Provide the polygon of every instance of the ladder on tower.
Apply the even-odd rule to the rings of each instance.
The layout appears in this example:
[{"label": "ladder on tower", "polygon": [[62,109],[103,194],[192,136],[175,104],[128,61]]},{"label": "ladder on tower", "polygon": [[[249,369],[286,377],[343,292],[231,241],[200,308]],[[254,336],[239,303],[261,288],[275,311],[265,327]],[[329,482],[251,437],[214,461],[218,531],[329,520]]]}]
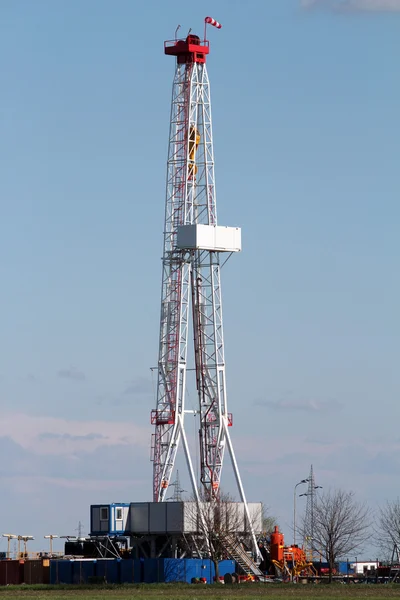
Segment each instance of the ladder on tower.
[{"label": "ladder on tower", "polygon": [[246,575],[251,575],[256,577],[259,579],[263,579],[264,575],[255,562],[249,556],[239,541],[234,536],[230,535],[224,535],[224,542],[225,548],[231,559],[235,560],[239,566]]}]

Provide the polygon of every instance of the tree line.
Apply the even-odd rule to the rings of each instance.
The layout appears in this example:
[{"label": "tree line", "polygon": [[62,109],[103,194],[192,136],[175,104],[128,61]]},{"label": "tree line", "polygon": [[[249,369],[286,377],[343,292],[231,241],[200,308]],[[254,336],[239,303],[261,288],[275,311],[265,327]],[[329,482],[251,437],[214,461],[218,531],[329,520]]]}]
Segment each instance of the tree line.
[{"label": "tree line", "polygon": [[[368,541],[371,546],[376,546],[385,561],[390,558],[396,545],[400,546],[400,499],[386,502],[384,506],[378,507],[376,511],[372,511],[365,502],[358,502],[354,492],[338,489],[328,491],[318,497],[313,508],[313,538],[310,544],[312,548],[319,551],[329,565],[329,576],[331,581],[335,565],[339,559],[347,559],[349,555],[363,551]],[[306,534],[304,521],[301,533]],[[371,543],[372,535],[374,541]]]},{"label": "tree line", "polygon": [[[313,538],[308,545],[323,557],[329,566],[329,577],[331,582],[335,566],[338,561],[363,550],[374,535],[374,543],[369,545],[377,546],[385,559],[390,557],[396,544],[400,547],[400,499],[388,501],[374,513],[366,504],[357,500],[354,492],[334,489],[318,496],[313,508]],[[211,503],[202,497],[201,508],[193,502],[194,508],[193,518],[197,518],[198,528],[204,538],[210,556],[218,574],[218,561],[223,556],[226,538],[238,531],[238,519],[232,497],[222,493],[218,501]],[[275,518],[266,513],[262,516],[264,533],[270,534],[277,523]],[[307,536],[305,519],[298,531],[303,538]]]}]

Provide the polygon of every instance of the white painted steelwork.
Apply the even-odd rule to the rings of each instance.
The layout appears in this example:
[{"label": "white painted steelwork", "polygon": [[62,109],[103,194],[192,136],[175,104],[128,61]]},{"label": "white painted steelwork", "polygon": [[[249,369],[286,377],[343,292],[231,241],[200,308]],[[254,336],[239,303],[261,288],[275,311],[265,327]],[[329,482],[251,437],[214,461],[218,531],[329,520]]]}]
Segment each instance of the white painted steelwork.
[{"label": "white painted steelwork", "polygon": [[[182,502],[135,502],[130,504],[130,511],[125,533],[134,535],[181,534],[198,533],[198,513],[194,501]],[[220,505],[221,511],[219,515],[227,520],[233,519],[235,528],[240,535],[250,532],[250,524],[258,535],[262,532],[262,503],[248,503],[247,507],[251,520],[249,524],[244,503],[236,502],[227,502]],[[207,509],[203,508],[204,503],[200,501],[200,510],[206,513]],[[232,523],[228,523],[229,527],[232,528]]]},{"label": "white painted steelwork", "polygon": [[182,249],[190,249],[207,250],[221,252],[237,252],[241,251],[241,232],[240,228],[215,226],[211,225],[194,224],[181,226],[177,227],[177,248]]},{"label": "white painted steelwork", "polygon": [[152,422],[155,426],[152,443],[153,477],[153,502],[165,501],[181,437],[183,444],[194,495],[199,500],[198,488],[184,428],[188,333],[191,312],[194,343],[195,366],[200,420],[199,444],[200,448],[200,479],[208,499],[218,498],[225,448],[228,448],[240,494],[249,524],[250,519],[243,487],[228,428],[233,423],[227,405],[220,267],[220,252],[241,251],[241,233],[239,228],[217,227],[217,218],[210,88],[205,61],[209,50],[208,41],[201,41],[197,36],[190,35],[185,39],[165,43],[165,53],[176,56],[177,61],[172,94],[167,175],[159,351],[158,366],[157,407],[152,413]]}]

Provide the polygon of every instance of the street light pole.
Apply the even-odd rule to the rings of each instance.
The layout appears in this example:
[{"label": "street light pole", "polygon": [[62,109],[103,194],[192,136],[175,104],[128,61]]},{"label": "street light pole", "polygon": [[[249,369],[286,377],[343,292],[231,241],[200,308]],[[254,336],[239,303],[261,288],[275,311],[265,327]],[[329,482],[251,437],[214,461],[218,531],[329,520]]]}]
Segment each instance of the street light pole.
[{"label": "street light pole", "polygon": [[296,491],[298,486],[305,483],[308,483],[309,479],[303,479],[295,485],[294,489],[293,510],[293,520],[294,540],[293,545],[296,545]]},{"label": "street light pole", "polygon": [[58,535],[51,534],[43,536],[45,539],[49,539],[50,543],[50,555],[54,554],[53,553],[53,539],[58,538]]},{"label": "street light pole", "polygon": [[3,537],[7,538],[7,559],[10,559],[10,543],[12,539],[17,539],[17,535],[11,534],[2,534]]}]

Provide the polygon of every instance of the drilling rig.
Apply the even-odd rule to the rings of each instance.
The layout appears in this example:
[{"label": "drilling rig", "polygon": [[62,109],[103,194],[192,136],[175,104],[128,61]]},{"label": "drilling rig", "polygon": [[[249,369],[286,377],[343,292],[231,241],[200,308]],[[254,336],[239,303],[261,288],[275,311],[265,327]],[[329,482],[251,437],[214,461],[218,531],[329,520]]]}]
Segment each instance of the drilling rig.
[{"label": "drilling rig", "polygon": [[[262,532],[262,506],[260,502],[247,503],[231,438],[232,415],[228,410],[222,307],[221,266],[232,254],[241,251],[241,229],[218,225],[215,180],[210,88],[206,64],[210,49],[206,34],[207,25],[222,28],[213,18],[206,17],[204,39],[188,31],[187,37],[164,42],[164,54],[175,58],[176,63],[172,92],[166,187],[159,346],[157,373],[157,406],[151,413],[152,426],[153,502],[137,502],[91,506],[91,536],[116,535],[129,537],[132,554],[135,558],[203,558],[211,555],[211,547],[218,543],[222,556],[233,559],[246,576],[262,578],[263,574],[254,561],[260,554],[255,535]],[[172,477],[179,447],[184,450],[193,496],[189,501],[183,500],[178,493],[171,498]],[[230,456],[240,501],[233,502],[221,493],[220,483],[225,454]],[[198,438],[195,442],[199,459],[199,476],[196,477],[185,427],[185,416],[195,413],[198,423]],[[195,371],[196,391],[196,410],[188,410],[185,405],[188,369]],[[214,545],[201,526],[205,521],[205,511],[209,511],[209,522]],[[193,364],[188,365],[189,339],[193,344]],[[181,484],[174,483],[178,492]],[[225,528],[215,529],[222,523]]]},{"label": "drilling rig", "polygon": [[[220,492],[220,483],[225,451],[229,452],[240,497],[249,523],[251,522],[244,490],[229,431],[232,424],[232,415],[228,411],[224,347],[221,278],[221,257],[241,251],[241,230],[237,227],[218,226],[215,177],[210,87],[206,65],[210,49],[205,27],[204,40],[190,32],[186,38],[164,42],[165,55],[175,57],[176,63],[172,92],[165,208],[164,237],[157,391],[157,408],[151,412],[151,421],[155,428],[152,438],[153,480],[153,502],[164,502],[169,487],[177,453],[181,442],[185,455],[194,498],[199,502],[199,487],[206,501],[218,500]],[[187,358],[190,324],[192,329],[199,420],[200,483],[196,479],[185,429],[185,415],[190,411],[185,409],[185,395],[187,383]],[[220,24],[207,16],[205,23],[220,28]]]}]

